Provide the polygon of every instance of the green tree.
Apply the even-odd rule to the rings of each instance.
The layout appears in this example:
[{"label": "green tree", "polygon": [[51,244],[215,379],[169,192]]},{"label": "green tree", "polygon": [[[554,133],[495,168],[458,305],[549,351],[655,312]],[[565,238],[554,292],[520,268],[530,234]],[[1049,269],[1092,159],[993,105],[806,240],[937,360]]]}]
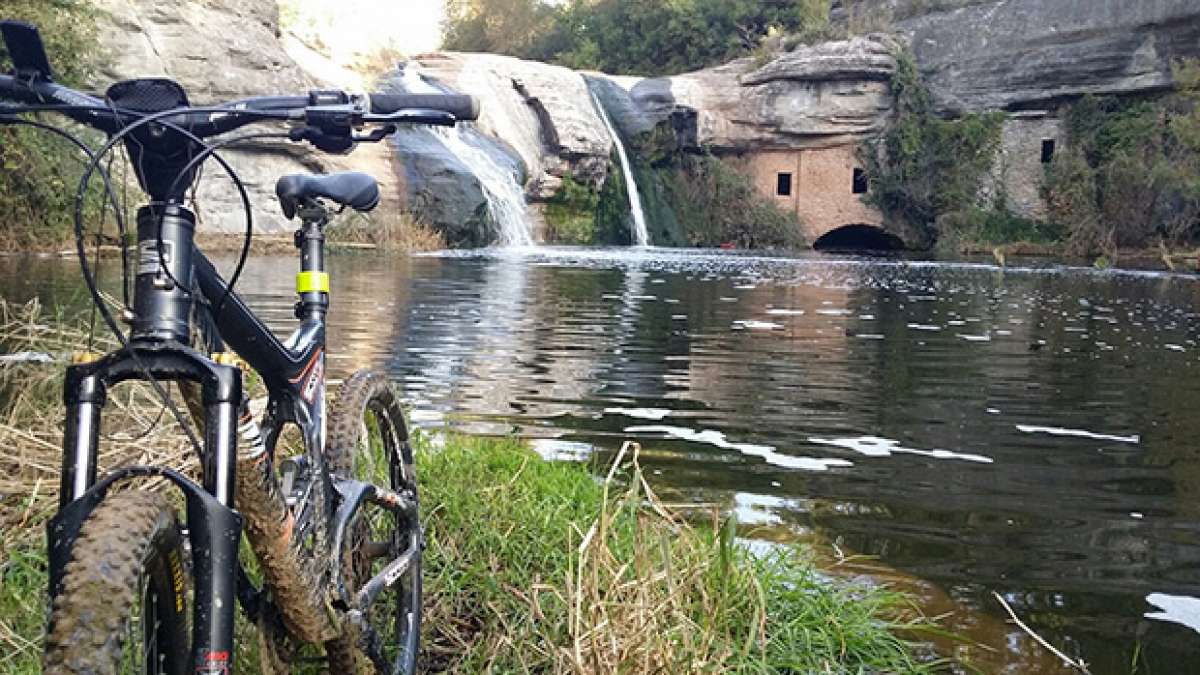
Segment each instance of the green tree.
[{"label": "green tree", "polygon": [[446,15],[443,26],[443,46],[449,50],[500,53],[526,58],[545,59],[552,55],[544,52],[552,47],[557,29],[555,8],[539,0],[447,0]]},{"label": "green tree", "polygon": [[782,32],[794,32],[828,24],[829,0],[572,0],[555,6],[536,0],[450,0],[445,27],[445,45],[447,49],[494,52],[555,62],[575,68],[596,69],[618,74],[664,75],[699,69],[751,53],[773,29]]}]

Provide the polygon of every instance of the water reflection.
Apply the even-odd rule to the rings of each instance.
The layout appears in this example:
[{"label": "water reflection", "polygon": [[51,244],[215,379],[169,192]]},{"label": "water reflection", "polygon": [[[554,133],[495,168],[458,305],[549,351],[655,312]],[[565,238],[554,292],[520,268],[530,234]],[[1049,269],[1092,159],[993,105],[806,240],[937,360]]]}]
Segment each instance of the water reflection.
[{"label": "water reflection", "polygon": [[[990,593],[997,590],[1034,628],[1100,673],[1127,672],[1138,644],[1144,659],[1139,672],[1200,673],[1200,638],[1191,619],[1200,590],[1200,461],[1194,440],[1198,435],[1200,324],[1195,310],[1199,285],[1190,277],[1035,268],[1002,270],[985,265],[813,258],[797,259],[659,251],[554,251],[396,258],[333,257],[332,371],[342,375],[362,364],[385,369],[402,389],[414,421],[425,426],[531,437],[544,455],[569,461],[609,453],[630,436],[643,442],[645,461],[659,487],[736,512],[748,535],[768,540],[805,536],[838,543],[839,551],[877,556],[881,564],[860,572],[901,583],[952,624],[995,650],[945,645],[987,672],[1058,672],[1060,666],[1009,624]],[[292,258],[255,260],[241,289],[281,330],[290,323]],[[10,296],[43,292],[22,280],[68,278],[51,262],[20,272],[0,270],[0,285]],[[55,283],[53,293],[70,295],[71,283]]]}]

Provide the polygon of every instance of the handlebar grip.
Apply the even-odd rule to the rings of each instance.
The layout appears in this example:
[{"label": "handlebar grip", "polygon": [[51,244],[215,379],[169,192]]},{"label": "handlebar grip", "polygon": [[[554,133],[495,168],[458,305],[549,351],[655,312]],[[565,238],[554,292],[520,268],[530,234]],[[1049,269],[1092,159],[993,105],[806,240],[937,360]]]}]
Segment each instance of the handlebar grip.
[{"label": "handlebar grip", "polygon": [[431,110],[449,113],[461,121],[473,121],[479,119],[480,107],[478,99],[469,95],[447,94],[370,94],[370,111],[375,114],[387,114],[407,109]]}]

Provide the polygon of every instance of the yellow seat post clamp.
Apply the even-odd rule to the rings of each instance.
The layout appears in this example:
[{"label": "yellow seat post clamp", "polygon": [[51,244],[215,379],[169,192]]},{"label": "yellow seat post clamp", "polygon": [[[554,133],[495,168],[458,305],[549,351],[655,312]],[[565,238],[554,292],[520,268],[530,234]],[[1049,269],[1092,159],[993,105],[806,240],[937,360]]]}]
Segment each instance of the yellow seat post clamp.
[{"label": "yellow seat post clamp", "polygon": [[296,282],[296,291],[300,294],[314,292],[318,292],[329,293],[330,287],[328,274],[324,272],[310,271],[297,273]]}]

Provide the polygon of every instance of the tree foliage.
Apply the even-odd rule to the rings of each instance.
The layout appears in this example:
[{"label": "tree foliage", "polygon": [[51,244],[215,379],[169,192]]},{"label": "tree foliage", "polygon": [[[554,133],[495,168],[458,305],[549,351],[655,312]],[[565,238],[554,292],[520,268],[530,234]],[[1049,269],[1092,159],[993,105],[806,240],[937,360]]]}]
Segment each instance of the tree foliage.
[{"label": "tree foliage", "polygon": [[578,69],[592,69],[617,74],[657,75],[678,73],[720,63],[752,52],[771,31],[797,33],[828,24],[829,0],[573,0],[553,5],[539,0],[450,0],[444,30],[444,47],[455,50],[496,52],[524,58],[555,62]]}]

